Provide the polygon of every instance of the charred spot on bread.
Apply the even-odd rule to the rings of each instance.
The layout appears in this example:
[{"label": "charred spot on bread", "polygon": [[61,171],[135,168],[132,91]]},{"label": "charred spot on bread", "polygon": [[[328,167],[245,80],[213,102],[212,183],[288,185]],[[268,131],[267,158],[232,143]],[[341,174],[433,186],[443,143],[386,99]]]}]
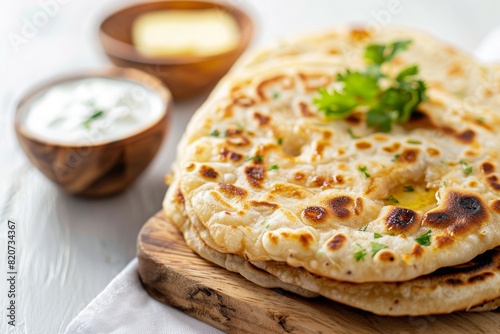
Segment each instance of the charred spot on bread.
[{"label": "charred spot on bread", "polygon": [[259,112],[255,112],[254,114],[254,118],[258,121],[259,125],[262,126],[267,125],[271,119],[269,116],[266,116]]},{"label": "charred spot on bread", "polygon": [[490,202],[490,208],[497,213],[500,213],[500,199],[496,199]]},{"label": "charred spot on bread", "polygon": [[219,184],[219,187],[222,192],[226,195],[230,197],[236,197],[234,196],[242,197],[246,196],[247,192],[245,189],[229,184]]},{"label": "charred spot on bread", "polygon": [[241,154],[231,151],[226,148],[222,148],[220,152],[220,156],[222,160],[229,160],[235,162],[239,162],[243,157]]},{"label": "charred spot on bread", "polygon": [[481,164],[480,169],[481,170],[483,174],[487,175],[492,173],[495,172],[495,166],[490,162],[486,161]]},{"label": "charred spot on bread", "polygon": [[331,238],[327,243],[327,245],[328,249],[334,251],[340,249],[345,243],[346,239],[347,239],[345,235],[341,234],[337,234]]},{"label": "charred spot on bread", "polygon": [[483,199],[475,193],[456,189],[446,192],[440,205],[435,209],[428,212],[424,215],[423,224],[430,227],[435,228],[445,229],[453,235],[458,234],[462,235],[470,233],[476,230],[485,222],[489,219],[489,213],[486,205]]},{"label": "charred spot on bread", "polygon": [[387,230],[392,231],[399,233],[406,233],[411,232],[420,226],[420,222],[418,221],[416,212],[410,209],[397,207],[392,207],[388,213],[385,217],[385,222]]},{"label": "charred spot on bread", "polygon": [[350,31],[350,37],[352,40],[357,42],[365,40],[371,37],[372,36],[372,32],[370,30],[359,27],[355,28],[352,28]]},{"label": "charred spot on bread", "polygon": [[324,208],[317,206],[306,207],[302,212],[302,215],[306,220],[311,221],[315,223],[322,222],[326,219],[327,215],[327,211]]},{"label": "charred spot on bread", "polygon": [[421,152],[417,149],[407,149],[403,151],[398,159],[398,161],[400,161],[408,163],[414,163],[418,160],[419,152]]},{"label": "charred spot on bread", "polygon": [[247,179],[248,182],[252,187],[259,188],[261,187],[261,184],[264,179],[264,172],[265,174],[264,166],[260,165],[255,165],[257,166],[249,166],[245,168],[245,172]]},{"label": "charred spot on bread", "polygon": [[175,195],[176,200],[179,204],[183,205],[185,204],[185,200],[181,190],[178,188],[177,188],[175,193],[176,197]]},{"label": "charred spot on bread", "polygon": [[346,219],[350,217],[353,211],[354,207],[354,201],[351,197],[347,196],[337,196],[328,200],[329,207],[334,215],[338,218],[342,219]]},{"label": "charred spot on bread", "polygon": [[365,141],[360,141],[355,144],[357,149],[363,150],[370,149],[372,146],[373,145],[369,142]]},{"label": "charred spot on bread", "polygon": [[306,103],[302,101],[298,103],[298,107],[300,112],[303,117],[310,117],[314,116],[314,114],[310,109],[309,105]]},{"label": "charred spot on bread", "polygon": [[202,165],[200,169],[200,174],[205,178],[211,179],[215,179],[218,177],[218,173],[212,168],[208,166],[204,165]]},{"label": "charred spot on bread", "polygon": [[494,190],[496,191],[500,191],[500,183],[498,178],[497,175],[491,175],[486,178],[489,187]]},{"label": "charred spot on bread", "polygon": [[388,250],[383,250],[378,253],[378,260],[382,262],[394,262],[396,258],[395,254],[392,251]]},{"label": "charred spot on bread", "polygon": [[462,143],[469,144],[473,142],[476,134],[475,133],[473,130],[468,129],[458,134],[457,133],[456,137],[458,140],[462,142]]}]

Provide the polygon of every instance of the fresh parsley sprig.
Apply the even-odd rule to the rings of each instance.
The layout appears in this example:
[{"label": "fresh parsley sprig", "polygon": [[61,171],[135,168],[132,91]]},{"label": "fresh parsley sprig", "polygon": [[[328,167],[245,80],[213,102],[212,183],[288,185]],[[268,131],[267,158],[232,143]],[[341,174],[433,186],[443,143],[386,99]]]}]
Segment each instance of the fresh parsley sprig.
[{"label": "fresh parsley sprig", "polygon": [[326,117],[333,120],[342,119],[348,116],[354,111],[365,111],[367,125],[383,132],[390,132],[393,123],[404,123],[410,118],[411,114],[422,101],[426,99],[426,86],[424,82],[416,78],[419,70],[417,65],[411,65],[402,69],[394,78],[383,72],[383,65],[391,62],[397,54],[407,49],[412,40],[399,40],[386,45],[380,44],[372,44],[367,47],[364,54],[364,58],[369,64],[365,71],[352,71],[348,69],[345,73],[339,73],[336,80],[343,84],[340,90],[329,91],[324,88],[318,90],[319,95],[313,101],[321,112],[325,113]]}]

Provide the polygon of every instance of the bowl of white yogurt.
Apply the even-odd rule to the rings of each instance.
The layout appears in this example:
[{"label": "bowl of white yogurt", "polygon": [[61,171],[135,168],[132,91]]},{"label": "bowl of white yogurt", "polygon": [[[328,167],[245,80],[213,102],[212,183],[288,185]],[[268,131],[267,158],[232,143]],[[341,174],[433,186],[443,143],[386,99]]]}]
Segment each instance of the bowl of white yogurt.
[{"label": "bowl of white yogurt", "polygon": [[15,118],[15,128],[18,141],[31,162],[46,176],[69,193],[89,197],[99,197],[112,195],[124,190],[142,173],[154,158],[162,143],[168,128],[172,101],[171,94],[159,79],[139,70],[112,67],[104,70],[68,76],[56,79],[41,85],[28,92],[18,105]]}]

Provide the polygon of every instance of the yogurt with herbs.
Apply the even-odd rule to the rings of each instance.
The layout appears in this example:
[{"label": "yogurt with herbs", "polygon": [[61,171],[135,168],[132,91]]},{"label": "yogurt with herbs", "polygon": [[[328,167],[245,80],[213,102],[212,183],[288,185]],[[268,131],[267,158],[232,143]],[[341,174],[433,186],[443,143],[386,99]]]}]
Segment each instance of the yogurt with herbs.
[{"label": "yogurt with herbs", "polygon": [[78,145],[95,145],[119,140],[139,132],[158,121],[164,115],[165,107],[163,101],[156,92],[138,83],[123,79],[115,79],[99,77],[74,80],[62,83],[51,87],[32,101],[28,107],[24,122],[25,127],[38,138],[56,143]]}]

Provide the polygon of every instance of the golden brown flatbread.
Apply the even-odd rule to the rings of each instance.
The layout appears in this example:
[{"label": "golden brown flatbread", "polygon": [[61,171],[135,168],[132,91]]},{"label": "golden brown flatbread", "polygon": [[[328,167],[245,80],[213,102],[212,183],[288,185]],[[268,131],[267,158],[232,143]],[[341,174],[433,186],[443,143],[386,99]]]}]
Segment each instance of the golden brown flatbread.
[{"label": "golden brown flatbread", "polygon": [[[485,83],[498,72],[477,63],[468,56],[423,34],[389,27],[375,36],[358,29],[340,29],[297,40],[261,53],[242,63],[224,79],[193,118],[179,146],[173,179],[178,180],[178,186],[168,191],[183,196],[189,220],[203,228],[202,238],[213,250],[237,255],[251,261],[275,261],[302,268],[315,275],[348,282],[373,282],[404,281],[433,272],[439,268],[463,263],[500,244],[500,209],[498,169],[500,134],[494,129],[500,123],[498,87]],[[428,100],[421,104],[408,123],[395,125],[390,133],[380,133],[366,125],[363,113],[355,113],[344,120],[327,121],[312,102],[319,88],[334,88],[337,74],[348,68],[359,69],[365,66],[360,52],[370,43],[391,41],[403,38],[414,41],[407,51],[396,57],[394,72],[415,62],[420,67],[422,79],[429,85]]]}]

